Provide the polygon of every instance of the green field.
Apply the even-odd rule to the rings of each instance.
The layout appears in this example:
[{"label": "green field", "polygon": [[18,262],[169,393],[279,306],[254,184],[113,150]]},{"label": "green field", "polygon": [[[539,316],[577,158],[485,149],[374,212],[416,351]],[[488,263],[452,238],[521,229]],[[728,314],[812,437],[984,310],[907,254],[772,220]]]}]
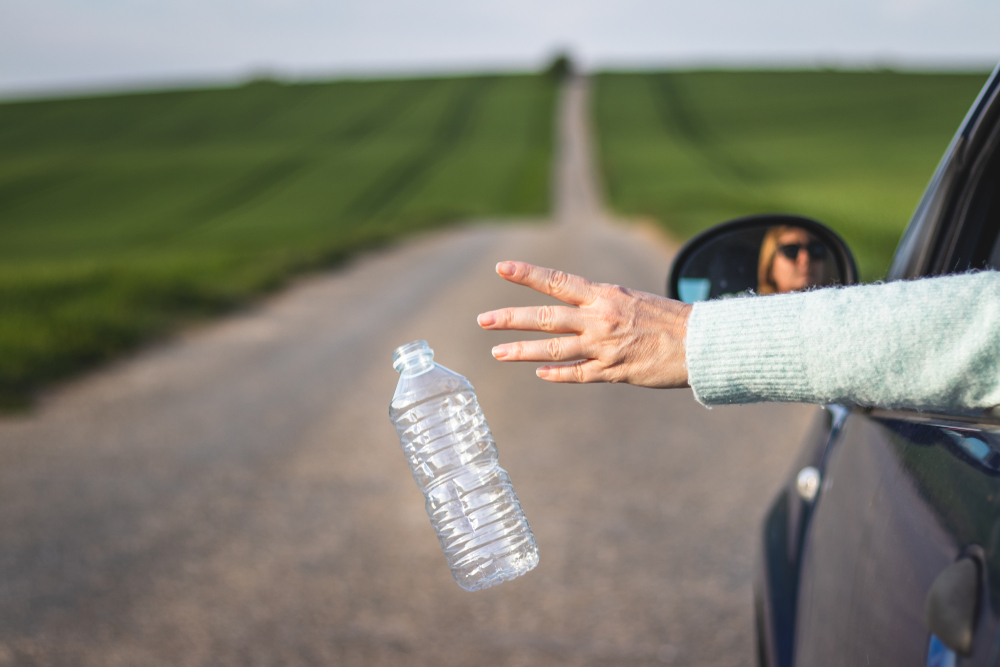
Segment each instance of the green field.
[{"label": "green field", "polygon": [[910,74],[887,72],[662,72],[658,73],[607,73],[597,77],[594,111],[599,132],[601,161],[611,205],[623,215],[653,217],[680,239],[723,220],[754,213],[785,212],[812,216],[841,233],[855,252],[864,281],[883,277],[899,238],[941,156],[988,74]]},{"label": "green field", "polygon": [[538,216],[547,214],[555,83],[551,77],[526,75],[294,84],[260,81],[238,87],[0,104],[0,405],[24,405],[39,386],[105,359],[183,321],[224,310],[302,270],[333,263],[352,252],[414,230],[479,216]]}]

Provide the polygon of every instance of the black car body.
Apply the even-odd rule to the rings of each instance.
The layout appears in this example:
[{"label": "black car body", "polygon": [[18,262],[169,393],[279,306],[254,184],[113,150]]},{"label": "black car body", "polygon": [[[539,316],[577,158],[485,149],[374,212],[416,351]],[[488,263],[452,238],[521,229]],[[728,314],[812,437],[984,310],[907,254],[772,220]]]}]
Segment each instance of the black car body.
[{"label": "black car body", "polygon": [[[943,414],[872,410],[844,404],[823,408],[783,490],[766,513],[755,592],[759,661],[769,667],[836,665],[983,665],[1000,665],[1000,410]],[[1000,68],[994,71],[945,154],[900,243],[887,279],[901,280],[988,268],[1000,269]]]}]

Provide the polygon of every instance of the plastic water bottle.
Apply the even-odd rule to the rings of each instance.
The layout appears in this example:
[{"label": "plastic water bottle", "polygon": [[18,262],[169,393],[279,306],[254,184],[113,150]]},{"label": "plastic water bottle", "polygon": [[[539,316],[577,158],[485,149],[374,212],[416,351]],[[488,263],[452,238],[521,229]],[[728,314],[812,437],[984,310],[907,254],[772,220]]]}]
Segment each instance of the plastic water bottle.
[{"label": "plastic water bottle", "polygon": [[508,475],[498,464],[498,451],[471,385],[466,378],[434,362],[433,352],[422,339],[399,347],[393,352],[393,366],[401,375],[390,406],[390,416],[396,428],[415,480],[426,497],[426,508],[456,582],[465,590],[472,591],[488,588],[526,573],[537,565],[539,557],[537,544],[525,517]]}]

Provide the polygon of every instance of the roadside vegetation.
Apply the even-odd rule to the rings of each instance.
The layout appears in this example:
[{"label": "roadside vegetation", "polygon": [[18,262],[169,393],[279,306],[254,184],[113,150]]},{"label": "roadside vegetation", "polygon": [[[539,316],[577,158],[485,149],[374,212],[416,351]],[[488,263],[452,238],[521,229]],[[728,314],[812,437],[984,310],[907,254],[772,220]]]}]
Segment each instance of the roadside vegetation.
[{"label": "roadside vegetation", "polygon": [[533,217],[547,214],[556,77],[526,75],[290,84],[261,79],[240,87],[5,103],[0,105],[0,407],[25,406],[39,386],[109,358],[182,322],[228,309],[304,270],[329,265],[360,249],[418,230],[472,217]]},{"label": "roadside vegetation", "polygon": [[594,106],[603,174],[611,206],[623,215],[652,217],[677,238],[684,239],[718,222],[752,213],[787,212],[813,217],[837,230],[854,249],[864,281],[876,280],[884,276],[901,233],[952,136],[986,79],[988,74],[914,74],[887,72],[701,72],[608,73],[597,76]]}]

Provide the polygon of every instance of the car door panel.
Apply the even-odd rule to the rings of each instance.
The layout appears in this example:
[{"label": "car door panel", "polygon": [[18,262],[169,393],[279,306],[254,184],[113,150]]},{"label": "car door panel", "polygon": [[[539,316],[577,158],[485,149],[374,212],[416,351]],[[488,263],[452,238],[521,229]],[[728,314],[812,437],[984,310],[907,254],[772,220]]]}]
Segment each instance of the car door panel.
[{"label": "car door panel", "polygon": [[[832,448],[824,470],[822,490],[812,514],[801,558],[795,657],[796,665],[925,665],[930,637],[924,618],[924,605],[932,583],[943,570],[973,548],[984,563],[982,607],[971,657],[961,664],[990,664],[997,594],[987,586],[995,580],[996,554],[1000,537],[1000,476],[975,456],[1000,462],[995,437],[982,424],[900,419],[900,412],[870,415],[857,411],[850,415]],[[971,438],[971,444],[961,445],[962,438]]]}]

